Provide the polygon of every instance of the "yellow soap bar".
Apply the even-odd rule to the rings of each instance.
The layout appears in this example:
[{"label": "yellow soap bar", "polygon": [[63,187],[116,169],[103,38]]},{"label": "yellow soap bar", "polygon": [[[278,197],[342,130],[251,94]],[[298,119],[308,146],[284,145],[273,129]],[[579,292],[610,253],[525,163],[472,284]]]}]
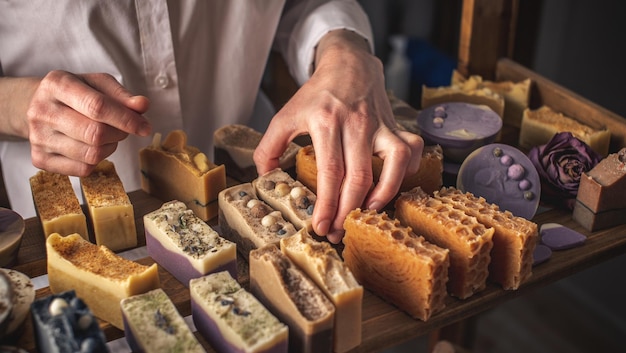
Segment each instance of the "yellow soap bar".
[{"label": "yellow soap bar", "polygon": [[187,145],[187,135],[181,130],[171,131],[161,144],[161,134],[156,133],[151,145],[141,149],[139,153],[142,178],[141,183],[143,190],[165,202],[176,200],[183,202],[200,218],[204,221],[210,220],[218,215],[218,195],[220,191],[226,188],[226,174],[224,165],[216,165],[207,159],[206,155],[197,148]]},{"label": "yellow soap bar", "polygon": [[82,190],[92,223],[96,244],[105,246],[113,251],[117,251],[137,246],[137,235],[135,226],[134,209],[115,170],[113,163],[105,160],[100,162],[89,176],[80,178]]},{"label": "yellow soap bar", "polygon": [[83,238],[88,239],[88,235],[86,218],[80,206],[78,199],[75,194],[68,176],[41,170],[29,179],[31,190],[36,210],[42,224],[44,236],[46,237],[53,233],[58,233],[62,235],[66,235],[76,233],[80,234]]},{"label": "yellow soap bar", "polygon": [[141,294],[160,287],[157,264],[147,266],[120,257],[104,246],[98,246],[83,239],[77,234],[73,234],[63,237],[56,233],[52,233],[46,241],[47,263],[47,270],[50,289],[52,293],[59,293],[69,290],[75,290],[78,297],[82,298],[91,309],[95,315],[120,329],[124,328],[120,304],[121,300],[137,294]]}]

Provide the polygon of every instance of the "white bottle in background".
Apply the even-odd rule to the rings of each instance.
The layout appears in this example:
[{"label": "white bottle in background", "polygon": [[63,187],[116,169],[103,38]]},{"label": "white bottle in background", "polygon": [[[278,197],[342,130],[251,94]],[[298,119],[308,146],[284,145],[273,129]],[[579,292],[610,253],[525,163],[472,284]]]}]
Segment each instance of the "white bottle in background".
[{"label": "white bottle in background", "polygon": [[407,102],[409,98],[410,83],[411,75],[411,64],[409,59],[406,54],[407,38],[402,35],[394,35],[390,37],[390,42],[392,50],[385,66],[385,76],[386,88],[392,91],[395,96],[403,101]]}]

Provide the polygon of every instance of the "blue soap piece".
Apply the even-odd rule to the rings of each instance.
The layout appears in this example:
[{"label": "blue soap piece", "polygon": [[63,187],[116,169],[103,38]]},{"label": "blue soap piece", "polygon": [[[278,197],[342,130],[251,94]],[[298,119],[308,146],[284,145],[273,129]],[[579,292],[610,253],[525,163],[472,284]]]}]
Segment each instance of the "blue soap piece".
[{"label": "blue soap piece", "polygon": [[78,298],[73,290],[49,296],[35,301],[31,305],[31,312],[36,342],[39,353],[100,353],[109,352],[104,334],[100,328],[97,320],[82,299]]},{"label": "blue soap piece", "polygon": [[541,244],[537,244],[533,253],[533,266],[535,266],[547,261],[551,256],[552,255],[552,251],[548,246]]},{"label": "blue soap piece", "polygon": [[490,203],[498,205],[500,209],[510,211],[513,215],[530,220],[534,217],[540,201],[541,189],[540,179],[537,171],[532,163],[524,153],[514,147],[503,144],[494,143],[482,147],[471,153],[461,165],[457,178],[457,188],[461,190],[484,198]]},{"label": "blue soap piece", "polygon": [[569,228],[557,223],[545,223],[540,228],[540,232],[541,242],[553,250],[562,250],[571,248],[582,245],[586,240],[586,236]]}]

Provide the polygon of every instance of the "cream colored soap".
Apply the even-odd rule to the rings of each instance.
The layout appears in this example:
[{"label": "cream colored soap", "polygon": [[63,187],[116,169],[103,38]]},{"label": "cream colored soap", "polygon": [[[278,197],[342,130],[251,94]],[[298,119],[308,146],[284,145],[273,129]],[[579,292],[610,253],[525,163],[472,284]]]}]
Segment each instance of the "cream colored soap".
[{"label": "cream colored soap", "polygon": [[596,152],[605,157],[608,155],[609,146],[611,134],[608,129],[595,129],[574,119],[554,110],[547,106],[543,106],[535,110],[525,109],[520,131],[519,140],[519,145],[524,148],[528,149],[548,143],[554,135],[560,132],[570,132],[574,136],[584,142]]},{"label": "cream colored soap", "polygon": [[283,322],[290,327],[289,342],[289,351],[307,353],[330,352],[332,348],[335,307],[315,283],[310,279],[285,255],[276,246],[272,244],[250,252],[250,291]]},{"label": "cream colored soap", "polygon": [[223,237],[237,244],[237,250],[247,259],[251,250],[270,244],[278,244],[281,238],[287,237],[296,233],[294,225],[284,219],[282,214],[258,198],[251,183],[244,183],[223,190],[219,195],[219,214],[218,223]]},{"label": "cream colored soap", "polygon": [[43,229],[44,236],[46,237],[53,233],[58,233],[64,235],[75,233],[80,234],[85,240],[89,238],[86,219],[79,202],[75,194],[68,176],[41,170],[29,179],[31,190],[36,210],[41,222]]},{"label": "cream colored soap", "polygon": [[252,183],[259,198],[266,202],[275,209],[282,212],[283,216],[293,224],[298,230],[303,228],[312,233],[312,216],[316,200],[316,195],[299,181],[293,179],[289,174],[278,168],[254,179]]},{"label": "cream colored soap", "polygon": [[105,246],[113,251],[117,251],[137,246],[137,237],[133,207],[113,164],[103,159],[89,176],[80,178],[82,191],[88,208],[93,228],[96,244]]},{"label": "cream colored soap", "polygon": [[56,294],[69,290],[75,290],[78,297],[82,298],[92,310],[95,315],[122,330],[123,324],[120,301],[125,298],[152,290],[160,287],[157,263],[147,266],[120,257],[104,246],[98,246],[87,241],[77,234],[72,234],[64,237],[54,232],[48,238],[46,242],[48,280],[51,292]]},{"label": "cream colored soap", "polygon": [[363,288],[357,281],[350,270],[339,256],[336,250],[327,242],[321,242],[314,239],[307,233],[305,229],[301,229],[298,233],[290,237],[282,239],[280,243],[282,252],[294,263],[310,277],[327,296],[335,306],[335,316],[333,348],[334,352],[345,352],[361,344],[361,333]]}]

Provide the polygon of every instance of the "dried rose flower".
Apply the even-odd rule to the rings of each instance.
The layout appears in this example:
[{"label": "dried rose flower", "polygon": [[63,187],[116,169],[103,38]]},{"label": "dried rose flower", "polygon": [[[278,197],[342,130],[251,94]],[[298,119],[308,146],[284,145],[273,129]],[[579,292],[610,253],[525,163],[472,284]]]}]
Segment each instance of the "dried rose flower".
[{"label": "dried rose flower", "polygon": [[552,139],[545,145],[533,147],[528,154],[540,177],[542,186],[542,200],[571,210],[573,209],[581,177],[583,173],[590,170],[602,159],[601,155],[591,149],[587,144],[575,137],[569,132],[562,132],[554,135]]}]

